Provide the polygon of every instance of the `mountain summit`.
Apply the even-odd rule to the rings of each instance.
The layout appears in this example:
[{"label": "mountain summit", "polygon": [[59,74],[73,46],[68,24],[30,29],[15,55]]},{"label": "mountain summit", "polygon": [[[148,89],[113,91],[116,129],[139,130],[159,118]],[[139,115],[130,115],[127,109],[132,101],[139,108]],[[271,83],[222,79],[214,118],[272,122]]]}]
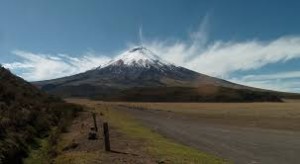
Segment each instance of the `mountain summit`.
[{"label": "mountain summit", "polygon": [[118,88],[147,87],[177,86],[195,86],[199,83],[203,83],[206,82],[210,83],[215,82],[222,82],[218,79],[212,78],[187,69],[170,63],[165,61],[148,49],[144,47],[137,47],[124,52],[106,64],[95,69],[90,70],[86,72],[68,77],[36,83],[42,86],[48,88],[49,84],[52,86],[59,86],[72,85],[70,86],[87,85],[98,86],[105,87],[103,86]]},{"label": "mountain summit", "polygon": [[106,64],[95,69],[82,73],[67,77],[52,80],[37,82],[35,84],[47,92],[64,97],[83,97],[94,98],[104,100],[129,101],[274,101],[280,100],[275,97],[268,91],[252,88],[236,84],[220,79],[208,76],[165,61],[148,49],[144,47],[136,47],[121,54]]},{"label": "mountain summit", "polygon": [[125,66],[144,67],[148,68],[153,67],[157,67],[167,65],[171,65],[171,64],[165,61],[164,61],[158,56],[151,51],[146,48],[141,46],[142,47],[137,47],[125,52],[118,56],[113,60],[108,63],[101,68],[106,67],[112,65],[121,66]]}]

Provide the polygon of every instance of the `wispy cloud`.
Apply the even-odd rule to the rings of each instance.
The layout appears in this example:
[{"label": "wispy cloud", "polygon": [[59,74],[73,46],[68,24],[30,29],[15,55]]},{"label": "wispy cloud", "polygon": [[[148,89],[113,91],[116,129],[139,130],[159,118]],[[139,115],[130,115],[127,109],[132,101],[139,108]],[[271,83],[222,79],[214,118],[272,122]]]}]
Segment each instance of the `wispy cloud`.
[{"label": "wispy cloud", "polygon": [[246,85],[249,86],[253,86],[253,87],[266,89],[279,91],[296,93],[300,93],[299,80],[300,79],[294,80],[279,80],[281,79],[275,80],[260,80],[248,81],[244,81],[240,79],[232,78],[234,79],[230,79],[230,81],[240,84]]},{"label": "wispy cloud", "polygon": [[185,42],[177,42],[172,44],[165,42],[148,42],[149,46],[158,54],[163,54],[163,58],[169,59],[173,62],[206,74],[219,77],[228,77],[232,73],[236,71],[245,71],[258,69],[269,64],[288,61],[293,59],[300,58],[300,37],[295,36],[293,37],[282,37],[269,42],[263,42],[256,40],[241,42],[225,42],[219,41],[202,47],[194,46],[198,44],[188,44]]},{"label": "wispy cloud", "polygon": [[274,73],[270,74],[246,75],[239,77],[233,77],[229,79],[230,81],[241,84],[261,88],[273,90],[277,90],[282,91],[298,93],[300,92],[300,86],[299,82],[300,78],[300,71],[287,71],[285,72]]},{"label": "wispy cloud", "polygon": [[139,28],[139,41],[140,43],[138,44],[143,45],[143,29],[142,24]]},{"label": "wispy cloud", "polygon": [[297,70],[290,72],[279,73],[275,74],[253,75],[245,75],[241,77],[232,77],[233,73],[238,71],[241,72],[245,71],[258,70],[263,67],[271,64],[282,63],[295,59],[300,58],[300,36],[285,36],[269,41],[263,41],[256,39],[238,42],[230,41],[221,41],[221,40],[209,43],[209,13],[203,20],[196,32],[191,33],[190,38],[186,41],[176,40],[178,41],[144,40],[144,44],[163,58],[174,63],[197,71],[202,73],[236,82],[247,85],[263,88],[285,91],[294,91],[299,92],[300,84],[295,82],[294,80],[288,80],[285,78],[299,78],[299,73]]},{"label": "wispy cloud", "polygon": [[241,79],[245,81],[247,80],[252,81],[257,81],[261,80],[259,81],[266,80],[278,80],[291,79],[295,79],[300,78],[300,71],[289,71],[285,72],[282,72],[270,74],[266,74],[252,75],[247,75],[242,77]]},{"label": "wispy cloud", "polygon": [[[142,28],[139,29],[139,35],[141,43],[150,49],[166,60],[178,65],[186,67],[209,75],[218,77],[251,86],[286,91],[292,91],[296,90],[299,92],[300,84],[296,83],[292,78],[299,78],[299,70],[295,70],[291,72],[259,75],[244,75],[240,77],[232,77],[233,73],[237,71],[241,72],[246,71],[257,70],[263,67],[271,64],[280,63],[295,59],[300,58],[300,36],[285,36],[269,41],[262,41],[257,39],[238,42],[232,41],[221,41],[209,42],[209,23],[210,19],[209,14],[204,17],[202,22],[196,31],[189,34],[189,39],[184,41],[180,40],[175,41],[163,40],[148,40],[142,33]],[[12,53],[22,58],[22,60],[14,63],[8,63],[4,65],[11,69],[22,69],[22,73],[18,74],[28,80],[43,80],[66,76],[82,72],[103,64],[110,60],[110,57],[93,53],[88,53],[84,54],[80,57],[74,57],[64,54],[51,55],[47,54],[40,54],[17,50]]]},{"label": "wispy cloud", "polygon": [[20,62],[8,63],[4,64],[4,67],[20,72],[18,75],[30,81],[34,81],[51,79],[60,77],[67,76],[85,71],[99,66],[109,61],[111,58],[104,56],[97,56],[89,52],[81,56],[80,58],[72,57],[70,55],[64,54],[51,55],[47,54],[41,54],[28,52],[24,51],[16,50],[11,53],[20,57],[21,61]]}]

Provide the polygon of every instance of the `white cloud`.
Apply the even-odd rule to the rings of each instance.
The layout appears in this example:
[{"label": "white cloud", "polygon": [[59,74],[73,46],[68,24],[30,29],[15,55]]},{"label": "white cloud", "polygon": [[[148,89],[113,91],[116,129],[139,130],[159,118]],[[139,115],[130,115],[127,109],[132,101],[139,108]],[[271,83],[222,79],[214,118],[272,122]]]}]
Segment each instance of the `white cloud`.
[{"label": "white cloud", "polygon": [[[285,91],[293,91],[297,88],[297,92],[299,92],[300,84],[296,83],[293,81],[281,81],[280,78],[299,78],[299,72],[297,71],[267,75],[246,75],[241,79],[233,79],[232,74],[237,71],[243,72],[244,71],[258,70],[263,67],[271,64],[282,63],[299,58],[300,58],[300,36],[284,36],[270,41],[250,40],[240,42],[228,41],[217,41],[209,43],[208,41],[209,31],[209,15],[203,19],[197,32],[191,33],[190,38],[186,41],[179,40],[175,41],[171,41],[165,40],[166,41],[156,40],[144,41],[145,46],[152,50],[166,60],[181,66],[209,75],[229,80],[256,87]],[[273,82],[277,79],[276,83]]]},{"label": "white cloud", "polygon": [[4,67],[17,71],[22,72],[18,74],[18,75],[30,81],[34,81],[51,79],[56,78],[67,76],[85,71],[99,66],[104,63],[109,62],[110,58],[103,56],[97,56],[91,53],[85,53],[81,58],[72,57],[68,55],[64,54],[53,55],[45,54],[37,54],[18,50],[11,52],[19,57],[23,60],[21,62],[17,62],[4,64]]},{"label": "white cloud", "polygon": [[261,88],[267,89],[274,90],[298,93],[300,92],[300,87],[299,83],[300,77],[300,71],[285,71],[287,72],[282,72],[269,74],[249,75],[245,75],[241,77],[234,77],[229,79],[230,81],[241,84]]},{"label": "white cloud", "polygon": [[293,59],[300,58],[300,37],[294,36],[296,37],[284,37],[268,42],[262,42],[257,40],[241,42],[223,42],[219,41],[205,46],[197,46],[193,43],[189,44],[185,42],[176,42],[172,44],[165,42],[148,42],[148,46],[154,51],[159,54],[163,54],[163,58],[172,62],[209,75],[220,77],[228,77],[232,73],[236,71],[241,71],[254,70],[270,64],[287,61]]},{"label": "white cloud", "polygon": [[300,88],[299,83],[300,77],[299,79],[297,75],[296,77],[292,78],[280,79],[253,79],[245,80],[245,78],[244,77],[238,78],[234,78],[228,79],[231,81],[235,83],[241,84],[254,87],[272,90],[274,90],[288,92],[300,93]]},{"label": "white cloud", "polygon": [[34,66],[29,63],[14,62],[12,63],[7,63],[3,65],[4,67],[12,69],[22,69],[20,68],[25,69],[31,68]]},{"label": "white cloud", "polygon": [[289,71],[287,72],[282,72],[270,74],[251,75],[247,75],[242,77],[241,79],[244,81],[255,81],[272,80],[276,80],[289,79],[293,79],[300,78],[300,71]]},{"label": "white cloud", "polygon": [[[247,85],[271,89],[289,91],[298,88],[299,93],[300,85],[291,80],[282,82],[282,78],[299,78],[299,71],[281,73],[264,75],[245,75],[242,77],[232,77],[232,73],[239,71],[257,70],[267,65],[271,64],[280,63],[295,59],[300,58],[300,36],[284,36],[270,41],[250,40],[239,42],[235,41],[222,41],[208,42],[209,38],[209,14],[204,18],[197,31],[190,33],[189,39],[185,40],[170,41],[168,40],[147,40],[142,33],[142,28],[140,28],[139,33],[141,43],[164,59],[175,64],[189,68],[198,72],[222,78]],[[12,69],[21,69],[24,71],[20,75],[28,80],[43,80],[66,76],[82,72],[98,66],[110,60],[110,58],[102,55],[97,55],[90,53],[85,54],[80,57],[72,57],[71,55],[61,54],[55,55],[39,54],[21,51],[12,51],[24,60],[20,62],[8,63],[3,65]]]}]

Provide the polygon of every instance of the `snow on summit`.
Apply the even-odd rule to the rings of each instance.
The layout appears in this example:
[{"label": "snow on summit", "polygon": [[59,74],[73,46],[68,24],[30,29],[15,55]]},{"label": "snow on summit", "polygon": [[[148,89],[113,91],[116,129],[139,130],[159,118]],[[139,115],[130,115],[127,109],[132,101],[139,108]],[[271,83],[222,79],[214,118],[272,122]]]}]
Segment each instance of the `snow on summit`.
[{"label": "snow on summit", "polygon": [[142,47],[137,47],[125,52],[118,56],[114,59],[102,67],[103,68],[111,65],[122,66],[126,66],[145,67],[149,68],[147,67],[153,66],[157,67],[158,66],[164,66],[173,65],[169,63],[165,61],[164,61],[158,56],[148,49],[144,47],[140,46]]}]

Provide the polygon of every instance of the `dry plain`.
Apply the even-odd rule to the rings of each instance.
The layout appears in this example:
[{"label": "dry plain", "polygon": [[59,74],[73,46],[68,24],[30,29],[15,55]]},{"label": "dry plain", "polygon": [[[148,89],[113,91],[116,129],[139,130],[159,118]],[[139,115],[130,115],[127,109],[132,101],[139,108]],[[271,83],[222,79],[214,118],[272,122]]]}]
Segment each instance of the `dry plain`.
[{"label": "dry plain", "polygon": [[[235,163],[297,163],[300,159],[300,102],[295,100],[287,100],[283,103],[139,103],[117,102],[108,102],[92,101],[94,105],[103,106],[109,106],[119,113],[129,114],[145,127],[150,129],[155,132],[173,140],[181,144],[192,147],[204,152],[209,153],[234,162]],[[90,100],[72,100],[73,102],[90,103]]]}]

